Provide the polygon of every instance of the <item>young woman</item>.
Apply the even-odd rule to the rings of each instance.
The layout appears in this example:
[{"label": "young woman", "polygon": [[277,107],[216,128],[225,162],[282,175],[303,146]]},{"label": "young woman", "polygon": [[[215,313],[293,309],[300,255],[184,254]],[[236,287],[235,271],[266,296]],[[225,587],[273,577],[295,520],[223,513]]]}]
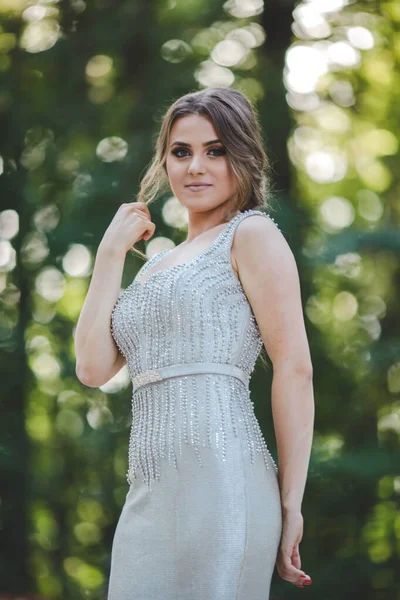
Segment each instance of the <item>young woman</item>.
[{"label": "young woman", "polygon": [[[269,215],[259,209],[266,207],[267,159],[263,149],[256,113],[245,97],[231,88],[210,88],[182,96],[168,110],[163,119],[154,159],[142,182],[138,201],[121,205],[99,245],[91,283],[76,330],[77,374],[82,382],[92,387],[103,385],[126,364],[133,382],[132,409],[133,418],[129,447],[128,494],[114,535],[108,596],[110,600],[267,600],[275,564],[280,577],[300,587],[312,581],[301,568],[299,545],[303,533],[302,502],[311,450],[314,414],[311,359],[305,331],[298,274],[294,257],[282,233]],[[167,183],[189,214],[187,239],[173,249],[157,253],[143,265],[133,282],[119,295],[125,255],[138,240],[149,240],[156,232],[148,207]],[[249,389],[250,377],[263,344],[273,363],[272,408],[278,451],[279,472],[270,454],[255,415]]]}]

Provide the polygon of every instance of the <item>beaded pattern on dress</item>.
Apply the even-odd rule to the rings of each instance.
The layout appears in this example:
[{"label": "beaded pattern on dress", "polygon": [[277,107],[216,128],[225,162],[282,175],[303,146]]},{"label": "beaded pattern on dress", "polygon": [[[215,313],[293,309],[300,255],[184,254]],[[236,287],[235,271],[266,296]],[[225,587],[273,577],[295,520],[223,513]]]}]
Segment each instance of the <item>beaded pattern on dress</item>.
[{"label": "beaded pattern on dress", "polygon": [[122,293],[114,306],[111,316],[111,331],[118,348],[127,360],[127,367],[132,381],[139,381],[149,371],[154,372],[150,382],[132,394],[132,422],[129,446],[128,484],[132,484],[140,469],[143,481],[151,488],[152,481],[160,479],[160,461],[165,458],[176,467],[185,443],[194,446],[199,466],[202,466],[201,447],[210,447],[223,462],[229,451],[229,440],[241,436],[245,443],[245,452],[250,462],[254,463],[255,453],[262,453],[267,468],[277,467],[268,449],[255,414],[249,388],[234,377],[209,373],[158,379],[156,369],[174,364],[198,362],[217,362],[237,365],[250,376],[262,346],[262,341],[258,326],[240,282],[234,273],[230,261],[230,251],[234,232],[239,222],[248,216],[259,215],[274,221],[268,214],[252,208],[233,218],[204,251],[187,262],[153,272],[141,281],[142,276],[166,254],[165,250],[144,263],[135,279]]}]

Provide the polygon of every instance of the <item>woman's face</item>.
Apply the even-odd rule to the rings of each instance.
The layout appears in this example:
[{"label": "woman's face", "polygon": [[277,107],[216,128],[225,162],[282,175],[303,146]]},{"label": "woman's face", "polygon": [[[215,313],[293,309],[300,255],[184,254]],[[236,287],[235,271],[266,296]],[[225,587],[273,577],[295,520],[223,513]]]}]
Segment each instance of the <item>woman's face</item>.
[{"label": "woman's face", "polygon": [[[236,203],[237,196],[236,181],[224,147],[221,142],[217,141],[218,136],[211,120],[205,116],[193,115],[188,115],[177,120],[172,127],[167,152],[166,166],[171,188],[175,196],[189,211],[200,212],[205,212],[213,209],[224,203],[228,202],[230,206]],[[191,187],[190,184],[205,184],[205,187]]]}]

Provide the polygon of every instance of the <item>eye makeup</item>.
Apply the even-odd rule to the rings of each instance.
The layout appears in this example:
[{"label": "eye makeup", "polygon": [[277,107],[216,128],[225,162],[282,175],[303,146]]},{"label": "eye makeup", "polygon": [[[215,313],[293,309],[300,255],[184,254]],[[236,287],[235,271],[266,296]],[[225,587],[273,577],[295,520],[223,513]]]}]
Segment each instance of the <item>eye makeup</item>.
[{"label": "eye makeup", "polygon": [[[213,156],[221,156],[226,154],[226,150],[222,146],[220,147],[216,147],[212,148],[207,152],[211,152],[215,151],[217,153]],[[183,151],[183,152],[187,152],[187,148],[176,148],[171,151],[171,153],[179,158],[181,158],[182,156],[178,154]]]}]

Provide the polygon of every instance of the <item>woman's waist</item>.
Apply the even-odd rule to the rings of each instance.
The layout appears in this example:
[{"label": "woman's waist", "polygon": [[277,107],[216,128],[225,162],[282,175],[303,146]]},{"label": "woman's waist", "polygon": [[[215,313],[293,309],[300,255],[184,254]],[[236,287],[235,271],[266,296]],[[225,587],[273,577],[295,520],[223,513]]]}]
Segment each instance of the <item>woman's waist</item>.
[{"label": "woman's waist", "polygon": [[250,374],[243,369],[238,365],[230,363],[221,363],[206,361],[201,362],[194,362],[173,364],[161,367],[145,370],[137,374],[132,378],[133,394],[142,388],[156,383],[170,379],[178,379],[188,376],[196,376],[209,374],[218,375],[223,375],[240,380],[248,389],[250,378]]}]

